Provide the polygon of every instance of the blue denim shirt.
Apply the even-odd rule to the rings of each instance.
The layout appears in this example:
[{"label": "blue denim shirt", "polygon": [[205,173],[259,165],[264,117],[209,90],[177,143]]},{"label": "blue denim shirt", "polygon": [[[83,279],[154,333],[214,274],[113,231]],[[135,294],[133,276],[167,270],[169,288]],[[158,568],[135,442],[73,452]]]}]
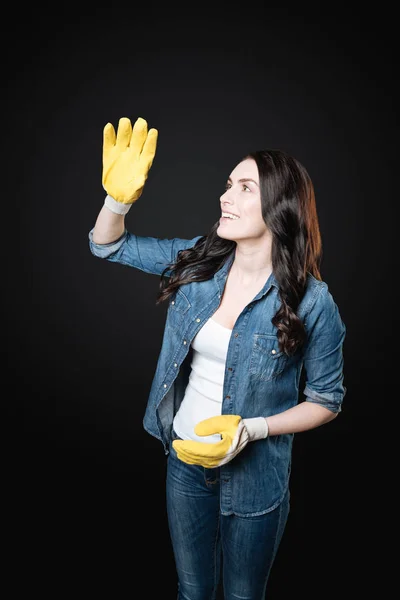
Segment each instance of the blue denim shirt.
[{"label": "blue denim shirt", "polygon": [[[304,322],[307,334],[306,344],[293,356],[289,357],[279,350],[276,327],[270,322],[280,305],[277,282],[272,272],[261,290],[243,310],[237,319],[232,332],[228,349],[223,388],[222,414],[239,414],[242,418],[267,417],[291,408],[299,402],[301,391],[305,401],[316,403],[335,413],[339,412],[347,389],[343,384],[343,345],[346,329],[327,284],[309,274],[305,294],[296,313]],[[182,400],[189,377],[192,354],[191,342],[204,323],[212,316],[219,306],[229,270],[234,258],[234,249],[224,264],[209,280],[181,285],[169,302],[161,348],[144,415],[143,424],[146,431],[163,443],[165,454],[170,452],[172,423]],[[293,434],[272,436],[250,443],[232,461],[221,467],[221,490],[220,507],[223,515],[255,516],[271,511],[282,501],[289,484]],[[117,241],[102,245],[92,242],[93,228],[89,233],[89,248],[95,256],[136,268],[151,274],[160,275],[164,268],[177,257],[178,251],[192,247],[201,236],[190,239],[162,239],[135,235],[127,231]],[[306,373],[303,389],[299,390],[301,372]]]}]

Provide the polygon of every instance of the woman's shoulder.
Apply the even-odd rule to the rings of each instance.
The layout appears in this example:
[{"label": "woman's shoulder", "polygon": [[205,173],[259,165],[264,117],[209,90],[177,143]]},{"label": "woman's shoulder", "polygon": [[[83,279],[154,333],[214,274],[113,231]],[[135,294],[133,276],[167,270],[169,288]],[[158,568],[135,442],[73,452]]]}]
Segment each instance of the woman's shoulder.
[{"label": "woman's shoulder", "polygon": [[312,331],[314,335],[323,335],[325,340],[343,340],[346,333],[346,326],[342,319],[340,310],[332,293],[327,282],[319,279],[309,274],[307,281],[307,290],[305,295],[301,304],[301,309],[298,313],[304,324],[309,335]]},{"label": "woman's shoulder", "polygon": [[325,321],[332,324],[336,321],[342,322],[339,309],[333,294],[327,282],[322,279],[318,279],[309,273],[307,277],[307,285],[306,292],[303,299],[300,312],[306,320],[316,320]]},{"label": "woman's shoulder", "polygon": [[335,310],[336,304],[328,284],[325,280],[317,278],[308,272],[307,277],[306,288],[302,303],[305,316],[312,311],[318,311]]},{"label": "woman's shoulder", "polygon": [[315,297],[328,291],[328,286],[327,282],[322,279],[318,279],[309,272],[307,274],[305,290],[305,296],[311,296]]}]

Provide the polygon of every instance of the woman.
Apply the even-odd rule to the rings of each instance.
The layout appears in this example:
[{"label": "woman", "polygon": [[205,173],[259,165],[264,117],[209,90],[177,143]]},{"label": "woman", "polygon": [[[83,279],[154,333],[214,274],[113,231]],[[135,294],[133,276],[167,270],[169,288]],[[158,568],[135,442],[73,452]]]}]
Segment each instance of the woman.
[{"label": "woman", "polygon": [[[289,512],[289,483],[293,435],[325,424],[338,416],[346,390],[343,384],[343,344],[346,330],[329,289],[320,276],[321,241],[312,181],[300,162],[280,150],[257,151],[242,158],[230,174],[220,201],[221,217],[208,234],[190,239],[163,239],[137,236],[125,230],[125,216],[133,204],[141,195],[156,152],[158,130],[147,128],[147,122],[139,117],[132,128],[130,119],[120,118],[117,133],[109,122],[103,132],[103,185],[108,195],[88,238],[93,255],[161,276],[157,302],[169,301],[163,341],[143,421],[145,429],[162,442],[167,459],[166,497],[169,527],[178,576],[178,598],[189,600],[214,600],[222,577],[225,600],[236,598],[264,599],[268,577],[281,540]],[[306,383],[300,390],[301,375]]]}]

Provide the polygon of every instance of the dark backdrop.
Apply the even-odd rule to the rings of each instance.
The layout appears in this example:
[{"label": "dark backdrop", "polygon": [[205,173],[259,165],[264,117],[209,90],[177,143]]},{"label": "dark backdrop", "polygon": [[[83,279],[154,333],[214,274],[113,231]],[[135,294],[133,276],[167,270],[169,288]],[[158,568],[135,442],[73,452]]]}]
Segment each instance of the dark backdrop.
[{"label": "dark backdrop", "polygon": [[391,305],[393,260],[390,247],[397,231],[395,201],[397,120],[392,71],[395,67],[390,22],[367,15],[278,15],[250,5],[216,17],[212,8],[198,8],[191,14],[163,12],[151,6],[86,15],[83,11],[16,15],[4,28],[3,48],[6,112],[3,116],[3,155],[8,159],[3,174],[3,264],[9,278],[4,291],[5,404],[15,426],[6,453],[9,539],[8,564],[16,587],[23,584],[51,599],[78,593],[84,597],[175,599],[176,584],[164,503],[165,458],[161,444],[142,429],[142,419],[160,347],[166,308],[155,304],[159,278],[93,257],[87,239],[104,199],[101,178],[102,129],[108,120],[116,126],[120,116],[143,117],[160,132],[157,153],[144,193],[126,218],[127,227],[139,235],[189,238],[206,233],[219,216],[219,197],[230,172],[245,152],[266,147],[282,148],[297,157],[307,168],[315,184],[324,248],[322,274],[335,298],[348,331],[345,346],[345,383],[348,390],[340,417],[322,428],[296,436],[294,447],[291,515],[269,586],[270,600],[296,596],[334,598],[345,590],[356,597],[373,586],[365,563],[378,557],[370,550],[380,473],[375,464],[377,416],[382,409],[382,374],[388,370],[387,346],[394,329],[373,319]]}]

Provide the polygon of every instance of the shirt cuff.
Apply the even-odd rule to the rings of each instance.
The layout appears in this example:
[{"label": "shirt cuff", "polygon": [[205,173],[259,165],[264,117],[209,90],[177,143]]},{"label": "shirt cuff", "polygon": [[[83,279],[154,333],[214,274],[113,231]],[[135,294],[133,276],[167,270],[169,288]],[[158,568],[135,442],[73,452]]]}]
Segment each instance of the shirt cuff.
[{"label": "shirt cuff", "polygon": [[102,258],[106,258],[112,254],[118,251],[123,244],[128,234],[126,228],[121,237],[111,243],[103,244],[98,244],[93,241],[93,235],[94,227],[89,232],[88,236],[89,238],[89,243],[91,252],[96,256]]}]

